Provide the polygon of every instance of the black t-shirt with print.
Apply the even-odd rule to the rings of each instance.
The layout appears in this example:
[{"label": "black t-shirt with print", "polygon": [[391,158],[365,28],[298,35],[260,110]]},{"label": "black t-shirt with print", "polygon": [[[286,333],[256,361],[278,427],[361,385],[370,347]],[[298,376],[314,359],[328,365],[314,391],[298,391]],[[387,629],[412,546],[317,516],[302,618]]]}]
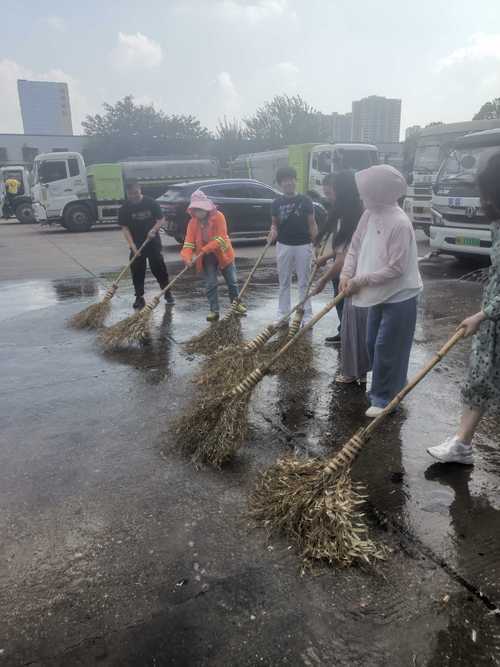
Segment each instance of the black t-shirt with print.
[{"label": "black t-shirt with print", "polygon": [[277,241],[286,245],[304,245],[311,242],[308,220],[308,216],[313,213],[313,204],[310,198],[301,194],[297,194],[291,197],[284,195],[276,198],[273,202],[271,211],[273,217],[278,218],[278,232]]},{"label": "black t-shirt with print", "polygon": [[128,228],[131,234],[135,244],[138,247],[145,241],[148,233],[160,218],[164,217],[159,205],[155,200],[147,196],[143,196],[142,201],[136,204],[128,201],[120,208],[119,212],[118,221],[120,226]]}]

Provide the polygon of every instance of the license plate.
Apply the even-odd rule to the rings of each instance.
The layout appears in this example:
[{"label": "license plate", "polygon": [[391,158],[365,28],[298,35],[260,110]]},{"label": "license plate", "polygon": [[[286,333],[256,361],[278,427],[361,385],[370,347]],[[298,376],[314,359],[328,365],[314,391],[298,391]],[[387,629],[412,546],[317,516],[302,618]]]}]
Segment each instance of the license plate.
[{"label": "license plate", "polygon": [[471,246],[480,247],[480,239],[474,238],[461,237],[457,237],[456,240],[456,244],[466,246]]}]

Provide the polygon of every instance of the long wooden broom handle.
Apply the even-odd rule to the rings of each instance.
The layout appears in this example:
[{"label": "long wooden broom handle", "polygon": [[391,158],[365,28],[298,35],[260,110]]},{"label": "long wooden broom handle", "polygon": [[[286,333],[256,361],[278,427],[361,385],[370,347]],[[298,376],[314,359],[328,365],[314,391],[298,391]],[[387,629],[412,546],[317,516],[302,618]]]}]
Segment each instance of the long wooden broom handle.
[{"label": "long wooden broom handle", "polygon": [[159,305],[161,298],[167,291],[171,289],[176,282],[191,268],[196,264],[198,257],[195,257],[190,264],[185,266],[154,298],[143,308],[141,312],[147,311],[151,311]]},{"label": "long wooden broom handle", "polygon": [[151,239],[147,238],[146,239],[139,248],[135,252],[130,260],[124,267],[113,283],[114,286],[117,286],[127,271],[131,266],[144,248]]},{"label": "long wooden broom handle", "polygon": [[420,370],[417,374],[393,399],[384,409],[368,426],[357,431],[338,453],[328,460],[325,466],[325,472],[330,473],[334,473],[340,469],[351,465],[359,453],[363,446],[380,423],[391,413],[394,408],[400,404],[403,399],[448,353],[465,335],[465,330],[462,328],[456,332],[434,356],[423,369]]},{"label": "long wooden broom handle", "polygon": [[377,417],[364,429],[363,433],[365,437],[369,436],[382,420],[398,406],[409,392],[413,390],[418,383],[432,370],[465,335],[465,329],[461,328],[446,342],[440,350],[436,352],[432,359],[428,362],[424,368],[419,371],[391,401],[384,409],[382,413]]},{"label": "long wooden broom handle", "polygon": [[313,328],[316,323],[336,306],[344,297],[344,293],[342,290],[335,298],[325,306],[287,342],[271,357],[271,359],[253,370],[250,374],[225,395],[234,397],[243,394],[257,384],[265,375],[277,360],[293,345],[309,331]]},{"label": "long wooden broom handle", "polygon": [[[250,341],[244,345],[244,350],[253,351],[263,346],[270,338],[272,338],[278,329],[285,324],[294,313],[302,308],[308,299],[309,299],[313,280],[319,268],[316,264],[315,270],[311,265],[311,274],[307,288],[305,297],[300,301],[285,315],[277,322],[269,325]],[[323,254],[330,235],[329,233],[325,238],[317,256],[312,262],[316,262],[317,258]],[[302,314],[298,323],[297,332],[300,326],[302,319]]]},{"label": "long wooden broom handle", "polygon": [[268,240],[263,250],[252,268],[241,289],[237,298],[235,301],[240,302],[243,295],[248,287],[253,276],[258,268],[262,262],[268,250],[271,245],[271,241]]}]

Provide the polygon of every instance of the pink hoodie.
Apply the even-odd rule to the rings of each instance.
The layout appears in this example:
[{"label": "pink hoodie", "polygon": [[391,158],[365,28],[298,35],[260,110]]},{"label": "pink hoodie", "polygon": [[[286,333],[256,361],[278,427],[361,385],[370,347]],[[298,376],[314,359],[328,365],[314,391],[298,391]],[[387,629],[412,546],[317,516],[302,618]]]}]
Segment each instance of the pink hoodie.
[{"label": "pink hoodie", "polygon": [[418,256],[415,235],[411,222],[398,205],[398,199],[406,194],[406,182],[400,172],[388,165],[378,165],[358,172],[355,177],[360,196],[365,206],[365,210],[358,224],[345,259],[341,279],[352,278],[362,288],[359,293],[353,296],[354,305],[366,307],[386,302],[403,300],[422,290],[422,282],[418,267]]}]

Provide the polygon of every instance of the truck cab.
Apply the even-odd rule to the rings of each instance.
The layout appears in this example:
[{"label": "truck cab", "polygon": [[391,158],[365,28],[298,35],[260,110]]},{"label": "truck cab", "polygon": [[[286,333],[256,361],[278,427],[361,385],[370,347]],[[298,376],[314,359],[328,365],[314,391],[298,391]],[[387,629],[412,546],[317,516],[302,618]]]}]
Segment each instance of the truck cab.
[{"label": "truck cab", "polygon": [[430,245],[435,252],[449,254],[461,257],[469,255],[490,255],[492,243],[490,226],[482,210],[477,183],[477,176],[492,154],[500,152],[500,128],[472,133],[461,138],[456,141],[440,169],[433,187],[432,204],[432,225],[430,229]]},{"label": "truck cab", "polygon": [[311,149],[308,190],[314,191],[323,197],[323,179],[328,174],[348,169],[358,171],[377,164],[379,160],[378,151],[377,147],[369,144],[355,143],[337,143],[333,144],[326,144],[316,145]]},{"label": "truck cab", "polygon": [[71,231],[88,231],[96,219],[96,211],[90,200],[90,195],[85,164],[82,156],[75,152],[56,152],[37,155],[34,162],[32,197],[36,219],[41,222],[56,222]]}]

